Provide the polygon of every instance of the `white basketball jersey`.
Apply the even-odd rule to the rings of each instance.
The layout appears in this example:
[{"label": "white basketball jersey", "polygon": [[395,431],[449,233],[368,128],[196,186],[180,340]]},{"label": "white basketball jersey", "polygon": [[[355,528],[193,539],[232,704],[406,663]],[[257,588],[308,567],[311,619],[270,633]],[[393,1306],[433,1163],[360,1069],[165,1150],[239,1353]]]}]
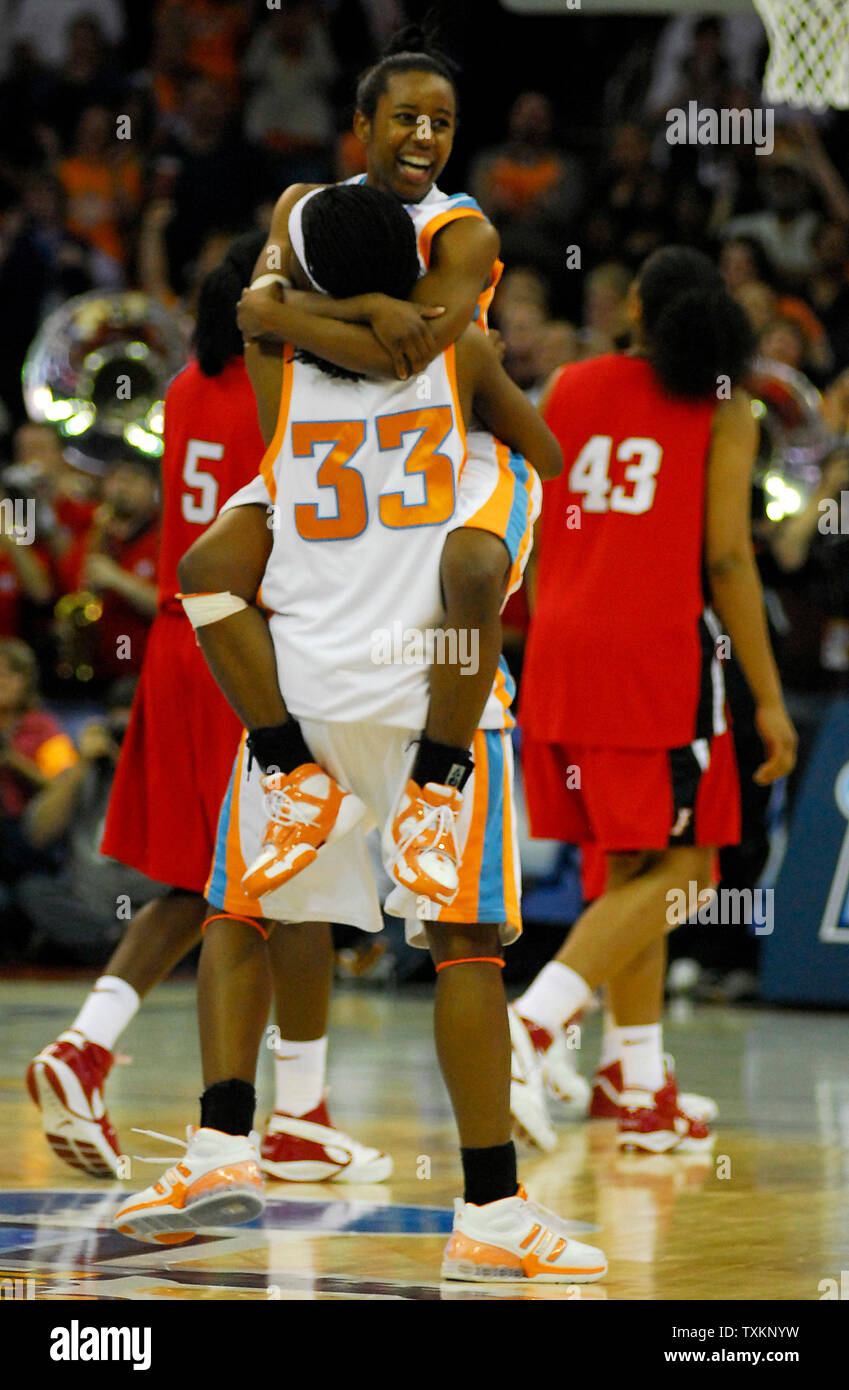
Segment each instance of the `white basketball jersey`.
[{"label": "white basketball jersey", "polygon": [[418,383],[338,379],[286,352],[280,412],[275,436],[263,460],[261,475],[272,503],[273,548],[260,591],[260,603],[269,609],[281,690],[292,715],[336,722],[370,721],[407,728],[424,724],[428,700],[429,664],[441,652],[439,632],[443,618],[439,573],[443,543],[456,522],[458,483],[466,454],[452,347],[429,364],[429,399],[420,400]]}]

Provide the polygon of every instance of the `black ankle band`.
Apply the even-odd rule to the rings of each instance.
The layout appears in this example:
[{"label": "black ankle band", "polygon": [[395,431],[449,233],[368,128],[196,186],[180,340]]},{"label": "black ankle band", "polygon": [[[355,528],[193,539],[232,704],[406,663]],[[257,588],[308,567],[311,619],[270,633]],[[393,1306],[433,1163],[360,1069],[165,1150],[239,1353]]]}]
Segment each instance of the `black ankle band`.
[{"label": "black ankle band", "polygon": [[464,1199],[476,1205],[482,1205],[516,1195],[518,1186],[515,1146],[512,1141],[503,1145],[484,1148],[460,1148],[465,1184]]},{"label": "black ankle band", "polygon": [[213,1085],[206,1089],[201,1098],[201,1128],[210,1128],[233,1135],[249,1135],[253,1127],[256,1098],[254,1086],[239,1079],[230,1079]]},{"label": "black ankle band", "polygon": [[271,767],[287,774],[306,763],[312,763],[314,759],[303,738],[299,723],[293,719],[288,720],[275,726],[265,726],[252,730],[248,735],[249,763],[256,760],[265,775]]},{"label": "black ankle band", "polygon": [[411,773],[411,778],[421,787],[430,782],[454,787],[458,790],[462,790],[472,773],[474,766],[474,761],[468,749],[449,745],[432,740],[425,735],[421,736],[417,754]]}]

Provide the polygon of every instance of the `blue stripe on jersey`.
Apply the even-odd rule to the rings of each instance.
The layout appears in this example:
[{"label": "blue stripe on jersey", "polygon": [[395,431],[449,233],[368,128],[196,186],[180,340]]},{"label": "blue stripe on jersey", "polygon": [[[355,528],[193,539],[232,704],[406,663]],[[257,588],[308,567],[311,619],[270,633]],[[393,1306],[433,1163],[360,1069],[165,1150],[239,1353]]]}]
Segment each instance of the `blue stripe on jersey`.
[{"label": "blue stripe on jersey", "polygon": [[219,909],[223,909],[227,883],[226,870],[226,849],[227,831],[229,827],[235,776],[238,765],[238,752],[237,754],[219,816],[211,877],[207,900],[211,905]]},{"label": "blue stripe on jersey", "polygon": [[503,654],[499,657],[498,666],[503,675],[505,692],[509,697],[509,703],[512,705],[516,692],[516,687],[514,679],[503,655]]},{"label": "blue stripe on jersey", "polygon": [[510,451],[510,464],[515,480],[514,495],[504,539],[513,563],[517,559],[521,542],[527,529],[529,498],[527,487],[529,476],[528,466],[524,457],[514,451]]},{"label": "blue stripe on jersey", "polygon": [[502,730],[485,730],[488,776],[488,792],[487,819],[480,870],[477,921],[482,922],[501,922],[506,920],[503,872],[503,825],[504,747]]}]

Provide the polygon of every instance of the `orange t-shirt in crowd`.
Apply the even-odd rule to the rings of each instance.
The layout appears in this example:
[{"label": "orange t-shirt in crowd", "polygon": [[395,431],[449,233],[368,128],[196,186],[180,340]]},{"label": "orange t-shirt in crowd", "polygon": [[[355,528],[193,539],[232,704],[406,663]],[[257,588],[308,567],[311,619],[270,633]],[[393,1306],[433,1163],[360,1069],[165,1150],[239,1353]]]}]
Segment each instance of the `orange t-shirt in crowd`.
[{"label": "orange t-shirt in crowd", "polygon": [[69,232],[118,262],[123,262],[126,250],[119,228],[119,194],[137,208],[141,203],[142,183],[139,167],[131,159],[117,166],[103,162],[93,163],[85,159],[73,156],[59,163],[58,174],[68,199],[67,227]]}]

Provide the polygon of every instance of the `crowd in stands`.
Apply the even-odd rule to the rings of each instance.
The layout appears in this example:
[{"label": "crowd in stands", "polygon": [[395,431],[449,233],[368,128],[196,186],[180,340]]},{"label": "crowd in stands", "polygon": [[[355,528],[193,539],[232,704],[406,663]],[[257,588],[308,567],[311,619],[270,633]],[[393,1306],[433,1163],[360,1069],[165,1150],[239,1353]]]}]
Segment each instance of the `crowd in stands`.
[{"label": "crowd in stands", "polygon": [[[70,465],[66,443],[52,426],[27,421],[20,367],[41,322],[68,298],[90,290],[141,289],[189,325],[198,285],[238,231],[267,226],[273,201],[290,181],[345,178],[364,169],[361,148],[350,132],[355,77],[412,9],[400,0],[284,0],[283,4],[201,0],[0,0],[0,276],[4,345],[0,361],[0,894],[16,897],[38,932],[36,901],[50,873],[58,896],[73,894],[115,757],[125,708],[156,607],[157,479],[150,462],[126,449],[92,470]],[[806,376],[823,394],[823,418],[833,438],[818,485],[795,514],[775,526],[755,507],[755,529],[790,706],[812,737],[829,699],[849,686],[849,537],[820,534],[817,503],[849,486],[849,457],[839,442],[849,434],[849,155],[841,123],[777,110],[772,151],[745,144],[670,144],[668,110],[758,107],[766,38],[756,17],[700,18],[688,15],[646,24],[646,42],[617,41],[613,18],[607,22],[606,68],[593,76],[594,115],[571,133],[556,92],[528,85],[534,67],[518,63],[504,129],[448,166],[441,186],[469,189],[499,230],[506,269],[492,310],[511,376],[536,400],[554,368],[622,345],[628,287],[642,258],[665,242],[687,243],[714,256],[756,330],[760,354]],[[528,613],[519,595],[506,617],[508,648],[518,664]],[[33,498],[37,520],[32,544],[14,532],[14,499]],[[460,92],[478,93],[485,76],[467,66]],[[93,732],[79,724],[81,702],[100,711]]]}]

